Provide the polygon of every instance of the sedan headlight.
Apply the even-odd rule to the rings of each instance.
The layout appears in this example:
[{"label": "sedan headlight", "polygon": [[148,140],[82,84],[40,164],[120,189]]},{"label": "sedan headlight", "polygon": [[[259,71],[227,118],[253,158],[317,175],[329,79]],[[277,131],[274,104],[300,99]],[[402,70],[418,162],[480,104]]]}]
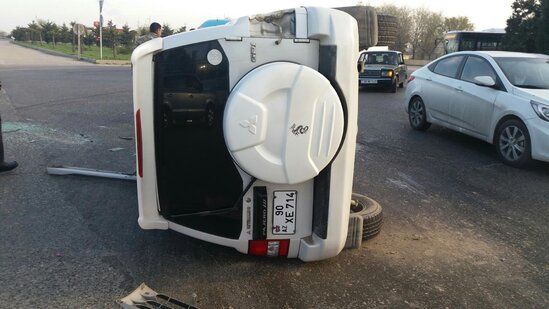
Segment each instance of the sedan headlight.
[{"label": "sedan headlight", "polygon": [[381,70],[381,77],[388,77],[392,78],[394,75],[394,71],[392,70]]},{"label": "sedan headlight", "polygon": [[531,105],[536,113],[542,120],[549,121],[549,106],[535,101],[530,101]]}]

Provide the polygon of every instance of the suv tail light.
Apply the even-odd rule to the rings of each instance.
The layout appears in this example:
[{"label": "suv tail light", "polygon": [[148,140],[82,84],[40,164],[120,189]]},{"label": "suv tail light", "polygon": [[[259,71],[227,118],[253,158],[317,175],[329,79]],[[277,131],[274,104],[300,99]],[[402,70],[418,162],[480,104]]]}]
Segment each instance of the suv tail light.
[{"label": "suv tail light", "polygon": [[285,257],[288,255],[290,240],[286,239],[287,240],[250,240],[249,243],[248,254],[258,256],[281,257]]},{"label": "suv tail light", "polygon": [[136,138],[137,152],[138,174],[142,179],[143,176],[143,157],[142,136],[142,129],[140,115],[140,110],[138,109],[136,113]]}]

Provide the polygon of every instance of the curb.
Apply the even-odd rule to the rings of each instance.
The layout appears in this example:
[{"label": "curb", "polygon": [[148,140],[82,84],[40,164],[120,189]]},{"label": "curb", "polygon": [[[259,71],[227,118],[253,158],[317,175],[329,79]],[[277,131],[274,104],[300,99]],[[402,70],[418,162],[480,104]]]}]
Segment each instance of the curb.
[{"label": "curb", "polygon": [[20,43],[16,41],[10,40],[10,43],[26,48],[33,49],[49,55],[57,56],[62,57],[74,59],[78,61],[82,61],[94,64],[111,65],[131,65],[131,61],[123,60],[99,60],[91,58],[82,58],[84,57],[79,58],[75,55],[71,55],[64,53],[38,47],[39,46],[30,46]]},{"label": "curb", "polygon": [[131,61],[123,60],[98,60],[92,59],[96,62],[93,62],[97,64],[110,65],[131,65]]}]

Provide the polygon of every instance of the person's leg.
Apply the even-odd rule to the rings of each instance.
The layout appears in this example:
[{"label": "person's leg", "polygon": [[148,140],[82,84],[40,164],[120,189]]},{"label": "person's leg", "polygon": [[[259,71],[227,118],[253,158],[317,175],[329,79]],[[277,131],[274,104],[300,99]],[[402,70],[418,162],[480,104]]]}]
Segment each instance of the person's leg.
[{"label": "person's leg", "polygon": [[1,114],[0,116],[0,166],[4,161],[4,150],[3,146],[2,131],[2,125]]},{"label": "person's leg", "polygon": [[0,173],[12,170],[18,166],[18,164],[16,161],[6,162],[4,160],[4,149],[2,135],[2,124],[1,115],[0,117]]}]

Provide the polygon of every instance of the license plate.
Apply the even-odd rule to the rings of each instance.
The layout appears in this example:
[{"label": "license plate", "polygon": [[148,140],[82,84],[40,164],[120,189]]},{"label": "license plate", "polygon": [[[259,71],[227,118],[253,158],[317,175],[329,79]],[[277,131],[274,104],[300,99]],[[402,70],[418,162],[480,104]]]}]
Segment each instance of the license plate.
[{"label": "license plate", "polygon": [[364,79],[366,80],[361,80],[361,84],[377,84],[377,80],[371,79]]},{"label": "license plate", "polygon": [[273,228],[272,235],[290,235],[295,234],[296,224],[296,211],[297,191],[274,191],[273,208]]}]

